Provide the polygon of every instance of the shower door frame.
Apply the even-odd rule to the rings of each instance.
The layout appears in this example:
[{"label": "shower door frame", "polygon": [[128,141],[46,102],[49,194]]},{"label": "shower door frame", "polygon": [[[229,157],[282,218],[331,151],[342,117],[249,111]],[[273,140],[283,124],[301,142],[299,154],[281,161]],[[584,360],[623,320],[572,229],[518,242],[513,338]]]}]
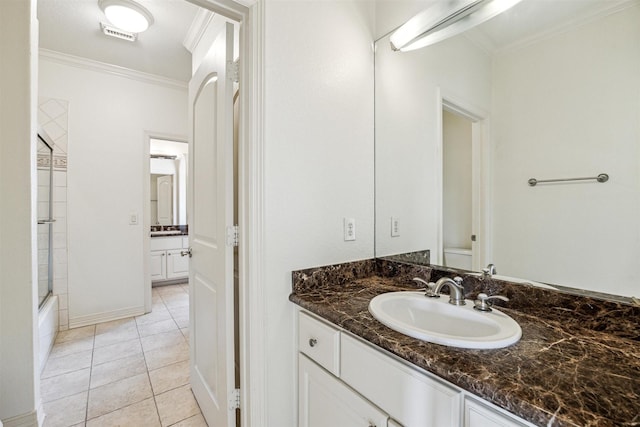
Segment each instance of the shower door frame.
[{"label": "shower door frame", "polygon": [[[37,225],[47,225],[48,231],[48,242],[47,247],[48,251],[47,260],[47,294],[41,297],[40,290],[40,270],[38,267],[38,309],[42,308],[48,299],[52,295],[53,289],[53,224],[54,220],[53,215],[53,143],[49,136],[40,128],[38,131],[38,140],[44,144],[49,151],[48,156],[48,170],[49,174],[48,193],[48,218],[45,219],[37,218]],[[37,170],[44,169],[37,166]],[[38,199],[37,203],[41,202]]]}]

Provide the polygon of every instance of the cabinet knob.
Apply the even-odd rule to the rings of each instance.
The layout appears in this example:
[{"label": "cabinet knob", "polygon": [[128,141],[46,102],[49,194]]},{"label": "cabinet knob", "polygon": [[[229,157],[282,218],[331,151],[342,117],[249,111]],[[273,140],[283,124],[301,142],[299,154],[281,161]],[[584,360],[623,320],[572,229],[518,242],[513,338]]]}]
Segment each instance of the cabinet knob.
[{"label": "cabinet knob", "polygon": [[309,339],[309,344],[311,347],[315,347],[317,344],[317,339],[313,338]]}]

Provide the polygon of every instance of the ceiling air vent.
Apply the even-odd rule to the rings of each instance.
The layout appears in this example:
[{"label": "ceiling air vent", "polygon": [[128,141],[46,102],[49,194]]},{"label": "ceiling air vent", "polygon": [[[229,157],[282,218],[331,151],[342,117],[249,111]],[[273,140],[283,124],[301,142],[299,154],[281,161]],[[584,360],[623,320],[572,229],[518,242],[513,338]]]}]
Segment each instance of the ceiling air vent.
[{"label": "ceiling air vent", "polygon": [[105,35],[133,42],[137,40],[137,34],[125,31],[101,22],[101,26],[102,30]]}]

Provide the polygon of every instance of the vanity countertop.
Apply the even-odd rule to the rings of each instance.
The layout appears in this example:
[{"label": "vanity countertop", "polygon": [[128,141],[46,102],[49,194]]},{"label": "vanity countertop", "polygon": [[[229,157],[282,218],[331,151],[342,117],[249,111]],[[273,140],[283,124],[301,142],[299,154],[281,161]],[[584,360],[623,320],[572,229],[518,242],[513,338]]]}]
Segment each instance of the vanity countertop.
[{"label": "vanity countertop", "polygon": [[561,292],[470,277],[464,278],[468,299],[481,291],[509,296],[512,300],[497,308],[517,320],[522,330],[522,339],[514,345],[503,349],[475,350],[448,347],[421,341],[391,330],[374,319],[368,310],[369,300],[382,293],[403,290],[417,290],[410,279],[415,276],[435,280],[444,273],[428,267],[408,266],[382,260],[370,260],[293,272],[293,292],[290,296],[291,301],[381,348],[390,352],[536,425],[545,426],[640,426],[640,307],[566,294]]},{"label": "vanity countertop", "polygon": [[170,237],[184,236],[188,236],[188,232],[184,231],[171,231],[169,232],[151,232],[150,235],[151,238]]},{"label": "vanity countertop", "polygon": [[165,237],[188,236],[188,225],[155,225],[150,228],[150,235],[152,238]]}]

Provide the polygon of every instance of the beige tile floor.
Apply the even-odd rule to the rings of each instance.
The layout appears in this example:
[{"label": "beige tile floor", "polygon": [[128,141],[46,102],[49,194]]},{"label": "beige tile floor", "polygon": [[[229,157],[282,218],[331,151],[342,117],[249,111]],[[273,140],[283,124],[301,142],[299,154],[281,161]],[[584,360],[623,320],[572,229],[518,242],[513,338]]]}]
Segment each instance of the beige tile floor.
[{"label": "beige tile floor", "polygon": [[149,314],[60,332],[41,376],[41,393],[46,416],[44,427],[157,427],[200,427],[206,424],[189,385],[188,306],[188,285],[173,285],[153,288],[153,311]]}]

